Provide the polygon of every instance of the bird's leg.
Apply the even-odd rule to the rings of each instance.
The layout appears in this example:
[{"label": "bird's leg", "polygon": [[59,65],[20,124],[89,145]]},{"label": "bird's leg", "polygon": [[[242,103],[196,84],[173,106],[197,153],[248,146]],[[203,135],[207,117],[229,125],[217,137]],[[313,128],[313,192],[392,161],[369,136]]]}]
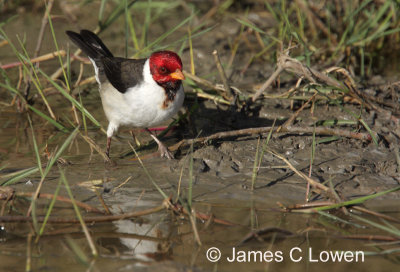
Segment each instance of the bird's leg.
[{"label": "bird's leg", "polygon": [[112,122],[110,122],[107,129],[107,139],[106,154],[109,159],[110,159],[109,152],[110,154],[111,141],[112,137],[118,129],[118,124],[116,124]]},{"label": "bird's leg", "polygon": [[160,152],[160,156],[169,159],[174,159],[174,156],[162,142],[148,129],[146,127],[146,130],[154,140],[157,143],[159,152]]},{"label": "bird's leg", "polygon": [[112,137],[107,137],[107,143],[106,152],[105,152],[108,158],[110,159],[109,152],[110,152],[111,142]]}]

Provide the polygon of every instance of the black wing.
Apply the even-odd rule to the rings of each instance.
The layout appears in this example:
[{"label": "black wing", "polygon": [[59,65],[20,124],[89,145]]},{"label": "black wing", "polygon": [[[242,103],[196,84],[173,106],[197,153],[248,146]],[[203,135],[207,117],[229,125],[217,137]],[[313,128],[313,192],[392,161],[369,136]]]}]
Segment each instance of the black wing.
[{"label": "black wing", "polygon": [[119,92],[124,93],[126,92],[128,88],[136,86],[139,83],[143,81],[143,69],[146,59],[135,59],[115,58],[111,58],[105,57],[101,59],[103,65],[104,71],[107,78],[114,88],[116,88]]},{"label": "black wing", "polygon": [[108,49],[97,35],[92,32],[88,30],[80,30],[80,34],[72,31],[66,31],[66,33],[73,42],[85,53],[93,60],[97,60],[102,57],[113,57],[112,53]]},{"label": "black wing", "polygon": [[90,58],[94,60],[99,70],[99,76],[105,74],[112,86],[122,93],[126,92],[128,88],[133,87],[143,80],[143,69],[146,59],[136,59],[115,58],[113,55],[98,36],[89,30],[82,30],[78,33],[71,31],[66,31],[66,33],[73,42]]}]

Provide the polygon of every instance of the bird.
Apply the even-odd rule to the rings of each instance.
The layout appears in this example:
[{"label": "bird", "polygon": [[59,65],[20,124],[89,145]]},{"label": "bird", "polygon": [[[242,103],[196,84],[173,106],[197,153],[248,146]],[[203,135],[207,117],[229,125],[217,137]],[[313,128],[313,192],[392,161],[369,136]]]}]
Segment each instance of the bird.
[{"label": "bird", "polygon": [[161,157],[172,159],[173,155],[168,149],[148,128],[159,125],[176,114],[182,106],[184,99],[184,91],[182,82],[185,78],[181,59],[175,52],[166,50],[153,52],[148,58],[134,59],[115,57],[96,34],[89,30],[83,29],[79,33],[71,31],[65,31],[70,40],[86,54],[93,65],[103,108],[108,121],[106,155],[110,160],[110,149],[112,136],[116,134],[120,126],[126,126],[136,128],[145,128],[157,144]]}]

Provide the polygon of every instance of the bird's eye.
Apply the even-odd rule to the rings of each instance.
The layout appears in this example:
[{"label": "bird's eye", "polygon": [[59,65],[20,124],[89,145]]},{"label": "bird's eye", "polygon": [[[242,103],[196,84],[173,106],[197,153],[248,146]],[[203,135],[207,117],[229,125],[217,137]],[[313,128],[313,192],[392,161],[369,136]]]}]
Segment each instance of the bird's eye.
[{"label": "bird's eye", "polygon": [[163,65],[160,69],[160,72],[164,74],[168,71],[167,70]]}]

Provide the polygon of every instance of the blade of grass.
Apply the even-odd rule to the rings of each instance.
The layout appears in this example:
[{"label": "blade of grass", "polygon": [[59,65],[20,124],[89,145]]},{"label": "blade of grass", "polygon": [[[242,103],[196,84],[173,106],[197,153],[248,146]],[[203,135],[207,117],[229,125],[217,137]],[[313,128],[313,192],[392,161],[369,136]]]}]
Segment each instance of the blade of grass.
[{"label": "blade of grass", "polygon": [[[66,236],[65,239],[66,242],[72,251],[75,255],[78,261],[85,265],[89,267],[90,264],[89,259],[81,248],[70,236]],[[88,271],[90,271],[89,269]]]},{"label": "blade of grass", "polygon": [[[104,22],[99,21],[99,25],[100,29],[99,33],[110,26],[116,19],[123,14],[125,10],[125,6],[123,1],[118,1],[119,3],[119,5],[118,5]],[[128,7],[129,9],[136,1],[137,3],[137,0],[133,0],[129,2]]]},{"label": "blade of grass", "polygon": [[73,97],[66,91],[65,91],[63,87],[58,84],[39,68],[39,71],[52,85],[66,98],[79,110],[88,117],[88,119],[92,121],[93,124],[99,127],[101,126],[99,122],[91,115],[89,111]]},{"label": "blade of grass", "polygon": [[41,176],[42,177],[44,176],[40,155],[38,148],[36,139],[32,123],[31,119],[29,115],[27,115],[28,117],[29,124],[31,129],[33,145],[34,145],[34,151],[36,158],[36,159]]},{"label": "blade of grass", "polygon": [[[79,127],[77,127],[68,137],[64,142],[57,152],[51,157],[47,165],[43,174],[43,176],[40,181],[34,195],[32,199],[34,201],[36,200],[40,192],[42,186],[44,182],[45,178],[50,171],[53,166],[57,161],[67,147],[72,141],[75,137],[79,131]],[[27,216],[31,215],[30,214],[32,209],[32,205],[28,208]]]},{"label": "blade of grass", "polygon": [[134,47],[136,50],[140,50],[140,48],[138,40],[135,29],[132,18],[132,16],[130,14],[126,16],[126,17],[128,24],[132,40]]},{"label": "blade of grass", "polygon": [[191,31],[190,26],[188,29],[189,51],[190,49],[190,66],[191,74],[194,75],[195,75],[195,67],[194,63],[193,48],[192,42]]},{"label": "blade of grass", "polygon": [[80,212],[80,210],[76,203],[68,182],[62,169],[59,167],[60,174],[60,178],[64,184],[73,206],[77,217],[79,220],[84,233],[92,252],[92,256],[97,257],[98,253],[94,243],[92,237],[91,237],[85,222]]},{"label": "blade of grass", "polygon": [[39,241],[40,237],[43,233],[47,223],[48,219],[50,216],[56,201],[61,187],[62,181],[62,179],[60,178],[52,199],[48,208],[46,212],[45,217],[35,240],[35,244],[36,243]]},{"label": "blade of grass", "polygon": [[106,5],[107,0],[101,0],[101,2],[99,10],[98,18],[98,22],[100,22],[104,19],[103,18],[105,7],[105,3]]},{"label": "blade of grass", "polygon": [[168,199],[167,195],[164,192],[161,188],[154,180],[151,176],[147,169],[140,158],[140,157],[133,146],[132,146],[130,142],[128,142],[128,143],[136,156],[143,169],[145,173],[148,177],[149,179],[162,196],[164,199]]},{"label": "blade of grass", "polygon": [[188,211],[191,211],[192,209],[192,196],[193,178],[193,142],[190,147],[189,167],[189,178],[188,195],[188,199],[187,197],[188,205]]},{"label": "blade of grass", "polygon": [[326,212],[320,211],[318,211],[319,214],[326,217],[338,222],[343,223],[349,225],[351,225],[358,228],[364,228],[364,226],[347,220],[345,220],[341,218]]},{"label": "blade of grass", "polygon": [[39,169],[36,165],[35,167],[33,167],[21,170],[7,175],[7,177],[11,177],[10,178],[2,182],[0,186],[7,186],[17,182],[22,179],[35,173],[40,170]]},{"label": "blade of grass", "polygon": [[[55,33],[53,26],[51,17],[49,13],[49,10],[46,3],[46,10],[47,14],[48,22],[51,32],[54,44],[58,53],[59,49]],[[69,83],[69,81],[66,73],[61,55],[59,53],[58,57],[62,71],[67,88],[68,92],[72,91],[71,90]]]},{"label": "blade of grass", "polygon": [[147,44],[147,39],[149,26],[150,22],[151,12],[151,0],[148,0],[147,2],[147,6],[145,14],[145,19],[143,24],[141,33],[142,33],[140,41],[140,45],[141,47],[145,47]]},{"label": "blade of grass", "polygon": [[398,229],[393,229],[393,228],[382,225],[370,220],[364,218],[360,216],[358,216],[354,214],[352,214],[352,217],[358,220],[368,224],[378,229],[385,231],[394,235],[398,237],[400,237],[400,230]]},{"label": "blade of grass", "polygon": [[251,187],[252,192],[254,189],[254,187],[257,176],[258,171],[257,166],[259,162],[260,144],[260,138],[258,138],[256,150],[254,161],[252,174]]},{"label": "blade of grass", "polygon": [[[18,52],[16,48],[6,35],[4,31],[1,28],[0,30],[5,37],[15,54],[22,64],[23,69],[28,76],[29,74],[29,76],[35,87],[39,93],[48,110],[51,117],[51,118],[55,120],[56,118],[43,92],[42,87],[34,66],[27,52],[23,43],[20,39],[18,35],[17,38],[23,51],[25,55],[25,56]],[[32,69],[28,69],[27,64],[28,63]],[[34,76],[32,76],[31,71],[33,72]]]},{"label": "blade of grass", "polygon": [[334,209],[346,206],[357,205],[361,204],[368,200],[369,200],[382,196],[386,194],[400,190],[400,186],[381,192],[366,196],[357,198],[352,200],[346,201],[339,203],[333,205],[325,206],[314,208],[314,210],[319,211]]},{"label": "blade of grass", "polygon": [[41,117],[50,123],[61,131],[66,133],[70,131],[69,130],[61,124],[48,116],[40,111],[34,107],[30,105],[27,105],[27,107],[39,116]]},{"label": "blade of grass", "polygon": [[143,48],[134,55],[136,56],[145,51],[150,49],[162,41],[166,38],[184,25],[188,22],[194,17],[195,13],[185,19],[180,23],[171,29],[167,31],[152,42]]},{"label": "blade of grass", "polygon": [[17,90],[13,87],[9,85],[6,85],[0,82],[0,87],[2,87],[8,90],[17,95],[25,102],[27,107],[35,113],[41,117],[46,120],[60,130],[64,132],[68,132],[69,130],[61,124],[56,121],[50,117],[40,111],[34,107],[28,104],[27,103],[24,96]]}]

